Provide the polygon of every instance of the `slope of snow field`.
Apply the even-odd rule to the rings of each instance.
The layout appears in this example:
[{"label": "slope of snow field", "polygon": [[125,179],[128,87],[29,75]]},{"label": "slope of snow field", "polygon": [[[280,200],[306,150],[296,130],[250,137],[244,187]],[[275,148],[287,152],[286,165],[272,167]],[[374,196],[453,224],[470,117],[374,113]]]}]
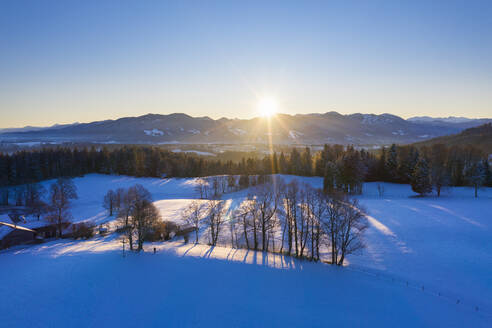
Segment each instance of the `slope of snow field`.
[{"label": "slope of snow field", "polygon": [[[414,289],[390,284],[367,275],[327,265],[295,260],[274,255],[200,245],[184,245],[180,242],[147,244],[145,253],[128,255],[123,259],[119,241],[110,236],[86,241],[55,241],[31,247],[20,247],[0,252],[2,267],[0,271],[0,309],[1,327],[275,327],[453,327],[489,327],[491,318]],[[158,248],[157,254],[152,254],[152,247]]]},{"label": "slope of snow field", "polygon": [[[363,325],[362,318],[367,318],[367,323],[381,324],[378,318],[363,311],[359,313],[361,307],[381,307],[373,310],[385,321],[396,323],[399,316],[407,326],[445,326],[468,327],[492,325],[492,277],[492,191],[489,187],[480,190],[478,199],[474,199],[472,188],[450,188],[440,197],[416,198],[409,185],[382,184],[386,190],[382,198],[377,193],[377,183],[367,183],[364,187],[364,194],[358,197],[365,209],[370,225],[365,238],[367,247],[362,254],[348,256],[349,266],[341,270],[324,265],[293,261],[283,261],[302,264],[287,266],[302,283],[289,280],[294,289],[306,286],[306,297],[301,294],[291,300],[282,292],[262,282],[259,273],[254,284],[264,291],[250,291],[251,285],[246,289],[236,289],[236,299],[220,286],[219,290],[234,304],[250,293],[271,293],[281,295],[287,299],[271,301],[275,309],[277,303],[299,315],[299,321],[274,318],[287,326],[300,326],[302,315],[312,316],[310,324],[316,326],[315,322],[326,323],[325,319],[314,319],[328,314],[338,316],[342,325]],[[34,295],[30,302],[41,302],[43,297],[61,298],[56,288],[43,294],[31,293],[16,275],[30,275],[31,284],[39,283],[44,271],[56,276],[51,270],[63,270],[63,261],[78,258],[85,265],[76,269],[83,271],[85,266],[96,275],[108,275],[113,269],[95,267],[93,261],[110,262],[122,245],[108,237],[84,242],[72,241],[55,241],[38,246],[0,252],[0,266],[8,269],[0,271],[3,281],[8,281],[0,290],[0,297],[5,303],[11,293],[19,293],[19,298],[5,308],[23,307],[21,294]],[[97,224],[114,221],[102,207],[103,196],[108,190],[140,183],[152,193],[155,203],[165,220],[181,221],[180,212],[198,196],[194,189],[197,179],[172,179],[138,178],[91,174],[74,180],[78,189],[79,199],[74,201],[73,213],[75,222],[89,220]],[[214,270],[229,270],[224,261],[208,263],[209,258],[232,260],[245,259],[239,262],[259,263],[262,269],[237,269],[239,277],[249,277],[250,271],[265,270],[273,275],[269,262],[274,256],[261,257],[256,253],[217,247],[211,252],[207,246],[190,246],[184,251],[180,243],[158,244],[162,257],[179,267],[181,260],[199,267],[193,269],[198,281],[203,267],[210,276]],[[344,298],[341,302],[348,307],[343,312],[356,311],[353,320],[333,311],[341,311],[341,305],[326,304],[309,289],[316,282],[310,282],[312,271],[325,273],[328,280],[342,276],[347,288],[351,279],[366,281],[361,293],[351,287],[341,294],[349,294],[357,299]],[[238,317],[237,326],[245,326],[247,321],[241,319],[246,307],[256,309],[255,315],[261,318],[268,313],[258,308],[252,299],[241,301],[236,311],[222,299],[216,304]],[[128,269],[139,271],[144,280],[155,271],[164,270],[163,264],[153,264],[146,254],[127,261],[143,261],[152,272],[146,273],[138,268]],[[246,197],[248,189],[235,193],[225,194],[230,213]],[[282,176],[287,182],[297,179],[317,187],[322,187],[322,178]],[[173,272],[169,279],[186,290],[187,299],[194,299],[185,286],[189,282],[179,281],[178,277],[187,273]],[[210,309],[210,315],[218,309],[210,302],[215,298],[210,296],[203,306]],[[67,289],[78,283],[74,280],[60,279]],[[185,315],[183,326],[198,325]],[[200,242],[206,243],[208,239],[207,231],[201,231]],[[390,303],[393,294],[401,309],[395,309]],[[321,290],[330,301],[331,286]],[[410,311],[416,318],[409,319],[399,311]],[[223,226],[223,239],[227,242],[227,226]],[[118,298],[125,297],[114,290],[109,290]],[[398,314],[392,319],[386,311],[393,311]],[[160,282],[153,291],[162,292]],[[133,298],[139,295],[132,291],[128,294]],[[213,292],[212,288],[201,286],[208,292]],[[9,312],[2,312],[0,318],[5,318]],[[327,305],[323,310],[316,302]],[[189,260],[185,255],[199,256]],[[91,282],[100,288],[104,288],[98,282]],[[388,300],[381,298],[379,288]],[[323,285],[320,276],[316,283]],[[158,297],[151,296],[152,304]],[[197,316],[201,318],[204,314],[199,311]],[[244,263],[235,263],[233,268]],[[274,267],[286,268],[283,264]],[[304,310],[293,310],[299,306]],[[13,279],[10,272],[16,272]],[[146,321],[149,327],[153,321]],[[306,272],[305,267],[313,268]],[[369,294],[376,298],[371,300]]]}]

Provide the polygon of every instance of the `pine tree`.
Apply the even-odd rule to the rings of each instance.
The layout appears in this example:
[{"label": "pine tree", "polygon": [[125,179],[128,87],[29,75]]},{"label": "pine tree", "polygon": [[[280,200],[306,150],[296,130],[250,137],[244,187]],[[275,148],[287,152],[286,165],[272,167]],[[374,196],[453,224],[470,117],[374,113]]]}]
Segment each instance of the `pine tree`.
[{"label": "pine tree", "polygon": [[386,173],[391,182],[398,182],[398,176],[397,172],[398,166],[398,156],[396,146],[395,144],[392,144],[387,154],[387,158],[385,166]]},{"label": "pine tree", "polygon": [[336,164],[332,162],[327,162],[326,165],[325,173],[323,183],[323,189],[325,193],[332,193],[336,189],[339,172]]},{"label": "pine tree", "polygon": [[430,177],[429,167],[426,159],[422,158],[417,164],[412,177],[411,186],[413,191],[423,196],[432,192],[432,185]]},{"label": "pine tree", "polygon": [[475,197],[478,197],[478,189],[485,183],[486,179],[486,167],[483,161],[479,161],[470,165],[469,167],[465,169],[466,180],[470,186],[474,187],[474,191]]}]

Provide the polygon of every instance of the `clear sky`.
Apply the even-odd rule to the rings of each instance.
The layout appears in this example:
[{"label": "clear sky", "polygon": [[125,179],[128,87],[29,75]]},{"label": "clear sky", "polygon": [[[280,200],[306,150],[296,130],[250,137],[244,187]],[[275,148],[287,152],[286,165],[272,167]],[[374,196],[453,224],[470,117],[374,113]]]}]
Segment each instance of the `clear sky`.
[{"label": "clear sky", "polygon": [[0,5],[0,127],[91,121],[152,113],[184,112],[196,116],[249,118],[257,115],[256,104],[264,97],[276,99],[280,112],[297,113],[336,111],[342,113],[390,113],[406,117],[421,115],[444,116],[492,117],[492,1],[284,1],[97,1],[1,0]]}]

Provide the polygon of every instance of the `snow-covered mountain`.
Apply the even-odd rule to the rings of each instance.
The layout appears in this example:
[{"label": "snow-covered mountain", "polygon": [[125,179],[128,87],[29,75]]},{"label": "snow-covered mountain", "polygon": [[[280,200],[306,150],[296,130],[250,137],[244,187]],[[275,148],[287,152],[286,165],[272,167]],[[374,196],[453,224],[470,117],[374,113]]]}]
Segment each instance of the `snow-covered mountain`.
[{"label": "snow-covered mountain", "polygon": [[374,145],[394,143],[410,143],[450,134],[458,133],[464,129],[492,121],[456,118],[441,119],[421,118],[404,119],[390,114],[357,114],[343,115],[336,112],[329,112],[322,114],[303,114],[293,115],[279,114],[272,118],[234,119],[223,118],[216,120],[206,117],[194,117],[179,113],[166,115],[154,114],[72,125],[64,127],[53,127],[35,131],[14,131],[0,132],[0,141],[21,142],[35,141],[42,142],[64,142],[139,143],[159,144],[174,143],[266,143],[270,141],[277,144],[319,144],[332,143],[362,145]]},{"label": "snow-covered mountain", "polygon": [[39,131],[49,129],[58,129],[66,127],[73,126],[79,124],[77,121],[76,123],[66,124],[56,124],[51,126],[45,127],[32,126],[28,126],[17,128],[6,128],[0,129],[0,134],[4,133],[17,132],[28,132]]},{"label": "snow-covered mountain", "polygon": [[470,127],[476,126],[478,125],[487,123],[491,121],[491,119],[475,119],[463,117],[458,117],[452,116],[435,118],[427,116],[419,116],[413,117],[408,119],[408,121],[419,123],[423,123],[446,124],[459,124],[464,126],[466,125],[470,125]]}]

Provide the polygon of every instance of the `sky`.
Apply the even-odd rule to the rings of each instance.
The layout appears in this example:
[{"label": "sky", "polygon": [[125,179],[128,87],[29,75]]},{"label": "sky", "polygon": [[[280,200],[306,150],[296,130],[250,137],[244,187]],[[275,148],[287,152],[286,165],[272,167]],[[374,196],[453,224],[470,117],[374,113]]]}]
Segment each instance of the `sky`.
[{"label": "sky", "polygon": [[291,114],[336,111],[342,113],[390,113],[404,117],[421,116],[447,116],[492,117],[492,1],[150,1],[49,1],[1,0],[0,5],[0,128],[91,121],[155,113],[163,114],[181,112],[194,116],[251,118],[258,115],[258,104],[265,98],[274,99],[280,112]]}]

